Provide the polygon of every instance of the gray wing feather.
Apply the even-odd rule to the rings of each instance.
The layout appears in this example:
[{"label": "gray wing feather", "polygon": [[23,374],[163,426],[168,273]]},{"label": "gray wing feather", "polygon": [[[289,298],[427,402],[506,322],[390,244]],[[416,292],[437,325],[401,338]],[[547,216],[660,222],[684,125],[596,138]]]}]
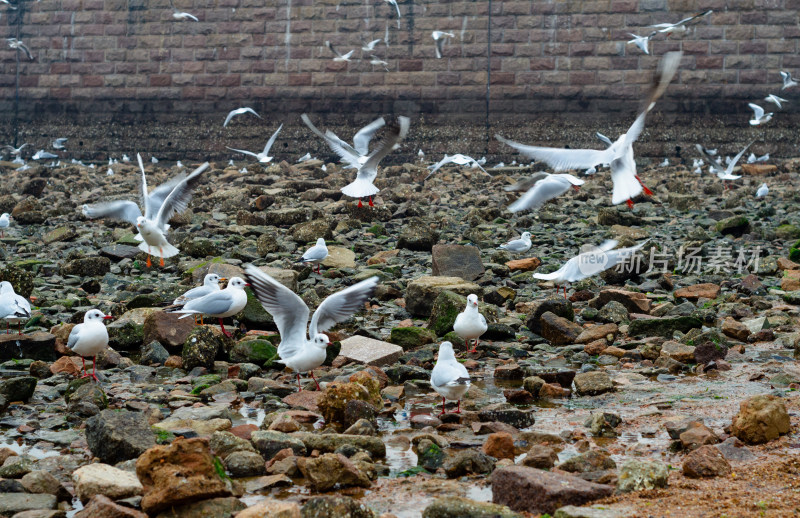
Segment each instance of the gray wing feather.
[{"label": "gray wing feather", "polygon": [[206,162],[190,173],[191,174],[176,185],[165,199],[158,212],[156,220],[160,227],[164,227],[172,216],[176,213],[185,212],[192,197],[193,191],[199,182],[202,173],[211,166]]},{"label": "gray wing feather", "polygon": [[263,151],[264,154],[267,155],[272,147],[278,135],[282,128],[282,123],[279,127],[273,134],[268,141]]},{"label": "gray wing feather", "polygon": [[221,290],[221,291],[209,294],[203,297],[188,301],[178,313],[188,312],[193,312],[211,315],[226,313],[230,308],[233,302],[230,293]]},{"label": "gray wing feather", "polygon": [[363,308],[364,304],[373,294],[379,280],[378,276],[374,276],[329,296],[323,301],[312,316],[309,332],[311,339],[319,332],[325,331],[337,323],[346,319]]},{"label": "gray wing feather", "polygon": [[75,346],[78,340],[82,324],[78,324],[72,329],[68,338],[67,346],[70,350]]},{"label": "gray wing feather", "polygon": [[360,155],[367,155],[369,152],[368,147],[371,140],[379,129],[385,125],[385,120],[381,117],[370,123],[358,131],[353,138],[354,148]]},{"label": "gray wing feather", "polygon": [[88,218],[109,218],[124,221],[135,224],[138,217],[142,216],[140,209],[135,202],[127,200],[122,200],[90,205],[83,205],[82,213]]}]

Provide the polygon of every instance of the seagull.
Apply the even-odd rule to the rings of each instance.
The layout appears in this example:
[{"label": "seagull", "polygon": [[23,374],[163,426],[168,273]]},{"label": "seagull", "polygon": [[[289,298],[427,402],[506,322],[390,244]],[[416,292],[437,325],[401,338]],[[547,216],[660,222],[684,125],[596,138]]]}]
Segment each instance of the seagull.
[{"label": "seagull", "polygon": [[767,184],[766,183],[762,183],[762,184],[758,189],[756,192],[756,197],[759,198],[767,196],[769,192],[769,188]]},{"label": "seagull", "polygon": [[469,349],[469,341],[474,339],[475,341],[473,348],[467,352],[475,352],[479,341],[479,337],[487,331],[488,325],[485,318],[478,310],[478,297],[474,294],[470,294],[467,298],[467,304],[465,310],[457,315],[453,325],[454,332],[464,339],[467,349]]},{"label": "seagull", "polygon": [[507,191],[527,189],[527,192],[508,207],[509,212],[517,212],[530,209],[537,210],[541,208],[546,202],[559,196],[566,192],[571,188],[577,191],[580,185],[582,185],[586,182],[570,174],[551,174],[544,172],[539,172],[525,180],[504,188]]},{"label": "seagull", "polygon": [[[67,347],[73,352],[81,356],[83,363],[83,374],[82,378],[90,377],[99,382],[99,380],[96,375],[96,355],[108,346],[109,336],[103,321],[114,318],[109,315],[105,315],[101,310],[93,309],[85,313],[83,323],[74,326],[68,338]],[[93,356],[93,372],[90,374],[86,372],[85,360],[85,356]]]},{"label": "seagull", "polygon": [[736,164],[740,159],[753,142],[750,142],[747,146],[738,153],[728,164],[724,172],[718,170],[717,174],[718,178],[724,181],[730,181],[735,180],[741,178],[741,175],[734,175],[732,174]]},{"label": "seagull", "polygon": [[300,372],[310,372],[319,390],[319,385],[313,375],[313,370],[324,362],[326,355],[326,348],[330,343],[328,336],[322,333],[337,323],[345,320],[362,308],[375,291],[379,278],[374,276],[329,296],[322,302],[314,313],[307,331],[310,310],[304,301],[289,289],[253,265],[246,265],[245,274],[256,296],[264,308],[273,318],[280,334],[280,341],[277,351],[282,363],[297,372],[298,387],[300,387]]},{"label": "seagull", "polygon": [[153,164],[157,164],[159,162],[157,158],[154,156],[152,156],[151,159],[151,163]]},{"label": "seagull", "polygon": [[122,159],[123,163],[128,163],[130,162],[130,158],[125,154],[123,154]]},{"label": "seagull", "polygon": [[425,154],[421,148],[420,148],[417,154],[418,158],[419,161],[423,161],[425,157]]},{"label": "seagull", "polygon": [[38,150],[32,157],[33,160],[49,159],[58,158],[58,155],[53,154],[48,152],[44,150]]},{"label": "seagull", "polygon": [[234,116],[240,115],[246,113],[251,113],[260,118],[263,118],[255,112],[252,108],[246,107],[236,109],[232,110],[227,116],[223,124],[223,127],[227,127],[228,124]]},{"label": "seagull", "polygon": [[309,160],[313,159],[312,158],[310,153],[307,153],[301,157],[297,160],[298,163],[303,162]]},{"label": "seagull", "polygon": [[668,36],[675,31],[686,31],[686,25],[695,20],[705,16],[709,15],[714,11],[708,10],[684,19],[674,23],[663,23],[647,26],[650,28],[657,28],[656,32],[664,33],[666,32]]},{"label": "seagull", "polygon": [[17,7],[10,3],[9,0],[0,0],[1,3],[8,5],[11,10],[16,10],[17,8]]},{"label": "seagull", "polygon": [[315,263],[317,267],[317,274],[320,274],[320,263],[328,257],[328,250],[326,246],[324,238],[318,238],[315,245],[310,248],[303,254],[298,262],[301,263],[308,263],[312,264],[312,270]]},{"label": "seagull", "polygon": [[666,157],[662,163],[660,163],[660,167],[668,167],[670,164],[668,157],[667,159]]},{"label": "seagull", "polygon": [[65,144],[68,140],[68,138],[58,138],[53,141],[52,146],[53,148],[57,150],[61,150],[65,149]]},{"label": "seagull", "polygon": [[374,55],[370,55],[371,59],[369,62],[371,65],[382,66],[388,73],[389,69],[388,66],[388,62],[385,61],[380,59],[376,56]]},{"label": "seagull", "polygon": [[183,306],[188,302],[202,297],[206,295],[220,291],[219,283],[225,280],[216,274],[210,273],[205,275],[203,285],[198,287],[193,288],[185,292],[173,301],[173,305],[179,306]]},{"label": "seagull", "polygon": [[7,213],[3,213],[0,217],[0,237],[4,237],[4,230],[10,226],[10,222],[11,216]]},{"label": "seagull", "polygon": [[347,196],[359,199],[358,207],[362,207],[362,197],[369,197],[369,206],[374,206],[372,196],[380,191],[373,183],[377,175],[377,169],[379,162],[395,148],[407,135],[410,125],[410,120],[408,117],[398,116],[398,126],[392,126],[389,132],[368,156],[366,161],[359,167],[355,180],[341,189],[341,192]]},{"label": "seagull", "polygon": [[5,149],[9,151],[10,153],[18,158],[20,157],[23,149],[25,147],[29,144],[25,143],[20,146],[17,148],[12,147],[14,146],[7,145],[2,148]]},{"label": "seagull", "polygon": [[649,55],[648,45],[651,38],[656,35],[658,31],[654,31],[649,34],[644,36],[640,36],[630,33],[628,34],[633,38],[626,43],[630,44],[632,43],[642,50],[644,53]]},{"label": "seagull", "polygon": [[768,161],[770,157],[769,153],[766,153],[766,154],[756,158],[755,161],[756,162],[760,162],[762,163]]},{"label": "seagull", "polygon": [[646,116],[666,89],[678,68],[682,52],[668,52],[662,60],[644,107],[626,133],[621,136],[605,150],[583,149],[564,149],[523,145],[496,135],[498,140],[516,149],[525,155],[536,160],[541,160],[557,171],[572,169],[586,169],[599,164],[609,163],[611,167],[611,176],[613,185],[612,202],[615,205],[626,201],[629,207],[633,206],[632,199],[643,191],[649,196],[653,193],[643,185],[636,172],[636,166],[633,155],[633,143],[637,140],[643,129]]},{"label": "seagull", "polygon": [[218,318],[221,329],[225,336],[229,337],[233,335],[226,331],[223,324],[223,319],[240,313],[247,304],[247,295],[243,288],[250,285],[239,277],[232,277],[226,288],[186,302],[181,309],[173,312],[183,314],[180,318],[186,318],[191,315],[205,315]]},{"label": "seagull", "polygon": [[760,106],[753,103],[748,103],[748,105],[754,112],[753,119],[749,120],[750,125],[756,126],[767,122],[772,119],[773,113],[771,112],[765,114],[765,110]]},{"label": "seagull", "polygon": [[266,144],[262,152],[258,153],[257,154],[249,151],[232,148],[225,146],[230,150],[255,157],[259,162],[265,164],[271,162],[274,157],[268,155],[269,152],[282,128],[282,123],[276,131],[275,131]]},{"label": "seagull", "polygon": [[23,51],[31,61],[34,59],[30,51],[26,45],[22,41],[15,38],[7,38],[7,41],[10,48]]},{"label": "seagull", "polygon": [[781,71],[780,74],[783,80],[783,85],[781,90],[792,87],[797,86],[798,82],[793,78],[789,72]]},{"label": "seagull", "polygon": [[554,281],[557,291],[559,286],[563,286],[566,300],[566,287],[572,283],[592,276],[615,266],[643,247],[649,240],[649,238],[636,246],[614,250],[618,243],[616,240],[608,240],[597,246],[581,247],[584,251],[569,260],[557,271],[550,273],[534,273],[533,278],[537,279]]},{"label": "seagull", "polygon": [[[398,17],[398,19],[401,18],[401,14],[399,8],[399,4],[398,6],[397,0],[383,0],[387,3],[393,5],[396,9]],[[399,19],[398,22],[399,24]]]},{"label": "seagull", "polygon": [[472,168],[479,168],[484,172],[486,172],[484,168],[474,158],[461,154],[449,155],[445,154],[444,158],[435,164],[427,167],[431,170],[425,178],[423,182],[429,178],[442,167],[450,163],[453,163],[457,165],[468,165]]},{"label": "seagull", "polygon": [[438,394],[442,396],[442,411],[439,415],[445,414],[445,407],[446,399],[457,400],[458,404],[457,410],[453,413],[460,413],[460,401],[469,388],[470,384],[470,376],[464,365],[460,363],[456,360],[452,344],[450,341],[445,341],[440,344],[438,357],[435,365],[431,372],[431,385]]},{"label": "seagull", "polygon": [[363,45],[361,50],[365,52],[370,52],[374,51],[376,44],[382,41],[382,39],[375,39]]},{"label": "seagull", "polygon": [[174,10],[172,17],[177,20],[181,21],[184,20],[188,20],[199,21],[197,17],[187,12],[183,12],[176,10],[178,9],[173,8]]},{"label": "seagull", "polygon": [[526,231],[522,233],[521,238],[509,241],[497,247],[499,249],[508,250],[506,251],[517,253],[523,253],[528,251],[531,247],[531,233]]},{"label": "seagull", "polygon": [[604,143],[608,146],[611,146],[613,143],[610,138],[599,132],[596,132],[596,136],[600,141]]},{"label": "seagull", "polygon": [[443,45],[445,41],[445,38],[453,38],[456,36],[452,33],[435,30],[432,33],[432,38],[434,39],[435,43],[436,57],[440,59],[442,56]]},{"label": "seagull", "polygon": [[[716,153],[716,150],[712,150],[708,150],[701,145],[696,143],[696,148],[706,159],[709,163],[709,172],[714,173],[714,172],[719,173],[725,171],[722,167],[720,159],[715,157]],[[701,159],[700,162],[694,165],[696,167],[701,167],[703,164]],[[712,151],[714,151],[713,155]]]},{"label": "seagull", "polygon": [[325,45],[336,57],[333,58],[333,61],[338,62],[345,61],[350,61],[350,58],[355,50],[351,50],[345,54],[342,54],[335,50],[333,46],[329,41],[325,41]]},{"label": "seagull", "polygon": [[346,168],[351,168],[360,169],[367,161],[369,157],[369,144],[379,129],[385,125],[385,120],[381,117],[371,122],[362,128],[354,135],[352,146],[338,137],[336,134],[329,130],[323,133],[315,127],[306,114],[301,114],[301,119],[314,133],[325,141],[329,148],[339,155],[342,162],[347,163]]},{"label": "seagull", "polygon": [[[166,240],[165,234],[169,228],[168,221],[174,214],[185,211],[192,197],[192,192],[200,180],[200,175],[210,166],[207,161],[187,176],[179,175],[168,182],[162,184],[148,194],[144,168],[141,155],[136,153],[142,176],[140,198],[145,211],[143,216],[140,208],[135,202],[127,200],[116,201],[89,206],[85,204],[82,209],[83,214],[89,218],[107,217],[129,222],[136,225],[139,235],[135,238],[142,241],[138,247],[148,254],[147,267],[151,266],[150,255],[160,256],[160,264],[164,267],[164,259],[178,254],[179,250]],[[159,253],[154,253],[154,247]]]},{"label": "seagull", "polygon": [[780,109],[782,109],[782,103],[787,103],[788,101],[787,100],[777,96],[773,94],[771,94],[764,98],[765,101],[773,103]]},{"label": "seagull", "polygon": [[21,320],[25,320],[31,318],[31,310],[30,303],[23,297],[15,293],[14,289],[10,282],[3,280],[0,284],[0,319],[7,319],[7,335],[9,332],[9,326],[8,322],[16,320],[18,324],[18,332],[21,336]]}]

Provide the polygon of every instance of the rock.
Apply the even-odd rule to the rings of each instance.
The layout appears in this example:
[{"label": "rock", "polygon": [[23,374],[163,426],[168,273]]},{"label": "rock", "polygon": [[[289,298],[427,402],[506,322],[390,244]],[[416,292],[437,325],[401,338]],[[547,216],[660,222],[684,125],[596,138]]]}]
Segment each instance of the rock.
[{"label": "rock", "polygon": [[134,473],[121,470],[106,464],[99,463],[86,465],[73,472],[72,479],[75,485],[76,495],[84,504],[96,495],[103,495],[115,500],[118,500],[142,494],[143,487]]},{"label": "rock", "polygon": [[179,318],[184,315],[176,313],[170,313],[162,311],[155,311],[146,315],[143,325],[143,342],[147,344],[151,342],[156,341],[168,348],[175,348],[183,346],[188,337],[195,328],[195,324],[192,318]]},{"label": "rock", "polygon": [[[189,439],[176,438],[170,445],[153,447],[142,454],[136,462],[136,473],[144,488],[144,495],[141,502],[142,510],[152,515],[168,509],[204,499],[229,496],[230,492],[220,474],[210,453],[208,440],[199,438]],[[206,516],[201,513],[194,516]]]},{"label": "rock", "polygon": [[583,329],[576,339],[574,343],[579,344],[586,344],[611,336],[611,342],[618,332],[618,325],[614,323],[607,323],[609,324],[596,325]]},{"label": "rock", "polygon": [[613,289],[605,289],[599,292],[597,298],[591,301],[592,307],[601,308],[609,302],[614,301],[622,304],[628,312],[635,313],[642,313],[646,314],[650,312],[651,306],[651,302],[644,293],[611,288]]},{"label": "rock", "polygon": [[404,351],[413,350],[430,343],[433,343],[436,339],[435,333],[428,329],[417,327],[400,327],[391,329],[390,342],[398,346]]},{"label": "rock", "polygon": [[316,458],[307,458],[303,457],[298,459],[298,468],[316,491],[327,491],[337,485],[345,486],[370,487],[371,483],[369,479],[355,464],[342,454],[326,453]]},{"label": "rock", "polygon": [[542,387],[546,382],[541,378],[537,376],[530,376],[523,379],[523,389],[531,394],[535,396],[538,395]]},{"label": "rock", "polygon": [[768,442],[777,438],[781,435],[789,433],[790,429],[790,421],[784,402],[779,398],[773,395],[758,395],[741,402],[739,412],[733,419],[731,426],[731,434],[735,436],[747,444],[759,444]]},{"label": "rock", "polygon": [[554,467],[558,459],[558,452],[553,448],[548,446],[535,444],[531,447],[522,462],[524,466],[540,469],[546,469],[548,470]]},{"label": "rock", "polygon": [[467,475],[476,474],[486,474],[491,473],[494,469],[494,463],[493,459],[482,452],[472,449],[467,449],[447,458],[444,465],[445,472],[448,478],[456,478]]},{"label": "rock", "polygon": [[524,378],[525,372],[519,365],[515,363],[500,365],[495,368],[494,375],[494,379],[516,380],[520,380]]},{"label": "rock", "polygon": [[504,432],[498,432],[489,435],[483,445],[482,450],[485,454],[498,459],[514,459],[515,455],[514,440],[510,433]]},{"label": "rock", "polygon": [[209,440],[209,444],[212,452],[223,460],[232,453],[241,451],[252,452],[256,451],[251,442],[236,436],[232,432],[221,431],[213,433]]},{"label": "rock", "polygon": [[684,298],[690,300],[697,300],[701,298],[710,299],[716,299],[720,292],[720,286],[712,283],[702,283],[693,285],[675,290],[672,295],[676,298]]},{"label": "rock", "polygon": [[604,305],[598,312],[596,319],[601,322],[621,324],[629,322],[629,313],[625,306],[622,303],[612,300]]},{"label": "rock", "polygon": [[692,478],[702,478],[724,476],[729,475],[732,471],[729,463],[725,458],[720,450],[712,446],[706,445],[698,448],[687,455],[684,460],[682,468],[685,476]]},{"label": "rock", "polygon": [[729,317],[724,320],[721,327],[722,332],[726,335],[740,341],[746,341],[751,332],[744,324]]},{"label": "rock", "polygon": [[537,257],[531,257],[527,258],[507,261],[505,264],[511,272],[520,271],[524,272],[533,271],[537,269],[541,264],[541,260]]},{"label": "rock", "polygon": [[245,509],[246,505],[237,498],[233,497],[220,497],[189,503],[179,506],[174,506],[169,509],[158,514],[158,518],[194,518],[198,517],[209,518],[229,518],[236,513]]},{"label": "rock", "polygon": [[541,318],[544,313],[550,312],[569,321],[574,320],[574,311],[570,302],[558,297],[554,297],[533,303],[530,308],[526,319],[525,324],[532,332],[539,334],[542,332],[541,322]]},{"label": "rock", "polygon": [[18,377],[10,378],[0,382],[0,396],[3,396],[9,402],[27,402],[32,396],[37,384],[37,378],[30,376],[20,376]]},{"label": "rock", "polygon": [[694,361],[695,346],[686,345],[671,340],[663,343],[661,347],[661,355],[675,360],[682,363],[689,363]]},{"label": "rock", "polygon": [[5,460],[0,468],[0,479],[20,479],[33,470],[33,465],[31,459],[27,457],[12,455],[5,459]]},{"label": "rock", "polygon": [[264,459],[260,454],[253,451],[236,451],[227,456],[222,463],[233,478],[260,476],[266,474]]},{"label": "rock", "polygon": [[355,335],[341,341],[340,355],[348,360],[361,364],[376,366],[390,365],[396,362],[403,353],[403,347],[390,343],[358,335]]},{"label": "rock", "polygon": [[71,394],[69,391],[70,386],[65,394],[65,400],[68,404],[68,411],[81,415],[92,416],[107,408],[108,404],[107,396],[101,387],[94,383],[88,382],[79,385]]},{"label": "rock", "polygon": [[392,250],[383,250],[377,253],[371,257],[367,260],[367,265],[386,264],[391,259],[395,257],[399,254],[399,250],[394,249]]},{"label": "rock", "polygon": [[723,442],[714,446],[723,454],[726,459],[730,461],[745,462],[755,460],[756,456],[736,437],[730,437]]},{"label": "rock", "polygon": [[631,459],[623,463],[619,471],[617,487],[618,491],[622,493],[668,487],[669,468],[664,462],[648,460]]},{"label": "rock", "polygon": [[[453,330],[453,325],[458,314],[466,308],[467,301],[465,296],[449,290],[442,290],[436,297],[430,312],[430,317],[428,321],[428,328],[439,336],[443,336]],[[479,302],[479,310],[488,322],[493,320],[496,316],[496,312],[490,312],[486,304]]]},{"label": "rock", "polygon": [[422,518],[522,518],[522,515],[512,511],[507,507],[495,504],[476,501],[461,497],[450,496],[437,498],[435,501],[426,507],[422,514]]},{"label": "rock", "polygon": [[485,269],[481,260],[479,251],[475,246],[453,245],[434,245],[432,248],[432,276],[459,277],[467,281],[472,281],[484,274]]},{"label": "rock", "polygon": [[443,465],[446,455],[439,445],[427,439],[423,439],[416,445],[417,465],[425,469],[430,472],[434,472]]},{"label": "rock", "polygon": [[728,347],[724,344],[720,343],[718,344],[710,340],[707,340],[702,342],[694,348],[694,361],[699,365],[707,365],[709,362],[724,359],[728,353]]},{"label": "rock", "polygon": [[42,205],[36,197],[28,197],[17,204],[11,212],[11,217],[19,223],[27,225],[30,224],[39,224],[43,223],[47,220],[47,216],[43,209]]},{"label": "rock", "polygon": [[9,517],[22,512],[31,510],[52,509],[57,509],[57,499],[55,495],[45,494],[9,493],[0,493],[0,516],[5,516]]},{"label": "rock", "polygon": [[310,219],[310,210],[303,208],[283,208],[279,209],[273,209],[264,213],[265,219],[265,225],[278,227],[283,226],[289,226],[304,222]]},{"label": "rock", "polygon": [[659,336],[671,338],[676,330],[685,333],[692,329],[702,327],[702,323],[699,319],[689,316],[681,316],[677,317],[651,318],[645,318],[634,320],[629,324],[628,331],[629,336]]},{"label": "rock", "polygon": [[302,440],[292,435],[275,431],[258,431],[252,433],[251,440],[255,447],[265,460],[270,460],[280,451],[289,447],[296,456],[304,456],[306,453],[306,447]]},{"label": "rock", "polygon": [[764,175],[772,173],[777,172],[778,168],[776,165],[772,164],[752,163],[754,164],[745,163],[741,164],[742,170],[745,174],[750,175]]},{"label": "rock", "polygon": [[106,326],[109,334],[109,346],[116,350],[127,351],[138,350],[141,346],[144,340],[143,327],[144,322],[148,314],[158,310],[154,308],[136,308],[126,312]]},{"label": "rock", "polygon": [[118,504],[106,496],[100,494],[93,497],[84,507],[81,511],[74,515],[74,518],[147,518],[147,514],[123,505]]},{"label": "rock", "polygon": [[601,437],[612,438],[617,437],[616,429],[622,422],[621,418],[616,414],[604,412],[593,412],[590,416],[585,425],[595,437]]},{"label": "rock", "polygon": [[301,244],[307,244],[314,243],[320,237],[328,241],[334,237],[332,231],[336,224],[336,220],[320,218],[311,220],[303,223],[298,223],[290,228],[289,233],[293,240]]},{"label": "rock", "polygon": [[549,341],[554,345],[565,345],[575,343],[575,341],[582,331],[581,326],[567,319],[548,311],[543,314],[540,319],[541,327],[541,336]]},{"label": "rock", "polygon": [[169,357],[169,352],[157,341],[152,341],[141,349],[140,362],[143,365],[163,365]]},{"label": "rock", "polygon": [[612,506],[600,504],[590,506],[566,506],[559,508],[553,516],[553,518],[637,518],[637,511],[630,507],[624,507]]},{"label": "rock", "polygon": [[496,469],[492,475],[492,502],[505,505],[515,511],[534,513],[554,513],[556,509],[565,505],[580,505],[612,495],[614,487],[588,482],[577,477],[520,466],[510,466]]},{"label": "rock", "polygon": [[580,395],[596,395],[610,392],[615,390],[613,383],[609,375],[604,371],[589,371],[591,372],[580,373],[575,376],[574,381],[576,392]]},{"label": "rock", "polygon": [[615,469],[617,464],[611,458],[609,454],[601,450],[590,450],[569,458],[558,466],[559,470],[575,473],[583,473]]},{"label": "rock", "polygon": [[378,409],[383,407],[383,403],[380,393],[380,385],[378,381],[368,376],[365,376],[357,382],[353,382],[341,384],[333,384],[326,389],[323,396],[318,403],[319,408],[326,422],[330,423],[345,424],[345,409],[349,401],[356,400],[361,400],[366,402]]},{"label": "rock", "polygon": [[436,230],[432,229],[430,224],[421,218],[411,218],[403,227],[398,237],[397,248],[418,251],[430,252],[439,239],[439,234]]},{"label": "rock", "polygon": [[260,501],[236,514],[236,518],[302,518],[301,510],[298,504],[294,502],[290,502],[268,498],[270,499]]},{"label": "rock", "polygon": [[378,437],[372,436],[340,434],[323,434],[307,432],[297,432],[291,436],[300,440],[309,451],[317,450],[324,453],[330,452],[334,452],[343,445],[350,445],[369,452],[373,459],[386,457],[386,447],[382,440]]},{"label": "rock", "polygon": [[328,268],[335,268],[339,269],[346,268],[356,268],[356,263],[355,261],[356,257],[355,252],[347,248],[336,246],[328,246],[328,255],[325,260],[321,263],[322,266]]},{"label": "rock", "polygon": [[214,365],[214,361],[218,352],[224,345],[221,335],[219,335],[206,326],[198,326],[193,329],[184,343],[181,356],[184,370],[190,370],[196,367],[204,367],[209,370],[213,369]]},{"label": "rock", "polygon": [[731,235],[734,237],[740,237],[743,235],[751,232],[751,226],[749,220],[743,216],[733,216],[717,222],[715,226],[716,231],[724,235]]},{"label": "rock", "polygon": [[144,414],[125,410],[104,410],[86,421],[86,439],[92,454],[106,463],[115,463],[135,458],[142,454],[147,449],[155,445],[155,437]]},{"label": "rock", "polygon": [[59,501],[72,501],[72,494],[59,482],[57,478],[48,471],[34,470],[24,475],[19,481],[27,493],[46,494],[51,494],[56,496]]},{"label": "rock", "polygon": [[37,331],[33,333],[27,333],[20,336],[16,333],[12,334],[0,334],[0,360],[20,359],[20,350],[22,359],[28,359],[46,361],[51,362],[56,360],[58,356],[55,349],[56,341],[56,337],[52,334],[42,331]]},{"label": "rock", "polygon": [[497,403],[488,405],[482,408],[478,415],[481,422],[492,422],[496,421],[507,424],[519,429],[527,428],[536,423],[533,411],[526,411],[505,403]]},{"label": "rock", "polygon": [[620,209],[616,207],[602,207],[598,209],[597,218],[598,224],[606,226],[618,225],[627,226],[627,227],[640,225],[641,221],[639,217],[631,212]]},{"label": "rock", "polygon": [[230,357],[231,361],[239,363],[252,363],[258,365],[270,365],[272,361],[278,358],[277,349],[270,341],[257,339],[247,339],[236,343],[230,351]]},{"label": "rock", "polygon": [[693,422],[688,427],[688,428],[679,435],[679,439],[683,447],[688,450],[694,450],[703,445],[710,445],[718,443],[720,441],[716,434],[710,429],[700,422]]},{"label": "rock", "polygon": [[111,264],[110,258],[98,256],[93,256],[75,259],[64,264],[61,268],[61,276],[75,275],[81,277],[98,277],[110,272]]},{"label": "rock", "polygon": [[107,257],[113,261],[117,262],[127,258],[128,259],[134,259],[141,251],[138,247],[134,246],[118,244],[111,245],[100,248],[100,255]]},{"label": "rock", "polygon": [[12,264],[5,263],[5,266],[0,266],[0,281],[6,281],[11,283],[16,293],[26,298],[29,298],[34,288],[34,275],[30,272]]},{"label": "rock", "polygon": [[365,505],[354,499],[347,496],[335,495],[329,496],[319,496],[312,498],[305,502],[301,509],[302,517],[306,518],[377,518],[376,514]]},{"label": "rock", "polygon": [[473,283],[465,281],[458,277],[445,277],[423,276],[414,280],[407,285],[405,296],[406,308],[412,315],[423,316],[430,316],[433,304],[437,297],[442,291],[447,290],[454,292],[465,297],[470,294],[474,293],[480,297],[483,295],[483,288]]}]

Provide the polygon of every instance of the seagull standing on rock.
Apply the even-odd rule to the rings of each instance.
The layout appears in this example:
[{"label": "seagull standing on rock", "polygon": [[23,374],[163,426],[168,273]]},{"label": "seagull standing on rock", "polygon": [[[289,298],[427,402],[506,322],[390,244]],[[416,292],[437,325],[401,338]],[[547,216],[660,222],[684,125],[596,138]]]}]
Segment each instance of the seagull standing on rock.
[{"label": "seagull standing on rock", "polygon": [[758,189],[756,193],[756,198],[761,198],[767,196],[769,192],[769,188],[767,184],[766,183],[762,183],[762,184]]},{"label": "seagull standing on rock", "polygon": [[10,222],[11,216],[7,213],[3,213],[0,217],[0,237],[4,237],[4,230],[10,226]]},{"label": "seagull standing on rock", "polygon": [[[67,344],[69,349],[80,356],[83,362],[83,374],[80,378],[92,377],[95,381],[99,381],[96,375],[96,355],[108,346],[109,336],[103,321],[114,317],[105,314],[101,311],[96,309],[92,309],[85,314],[83,323],[75,326],[70,333]],[[86,356],[93,356],[93,371],[91,375],[86,372],[85,359]]]},{"label": "seagull standing on rock", "polygon": [[320,263],[328,257],[328,250],[326,246],[324,238],[318,238],[315,245],[310,248],[303,254],[298,262],[311,264],[313,270],[313,265],[316,265],[316,273],[320,275]]},{"label": "seagull standing on rock", "polygon": [[360,310],[375,291],[379,278],[374,276],[329,296],[322,302],[314,313],[309,324],[309,308],[302,299],[289,289],[253,265],[246,265],[245,270],[246,276],[256,296],[264,308],[273,318],[278,329],[281,341],[277,350],[282,363],[297,373],[298,389],[303,390],[300,386],[300,372],[310,372],[319,390],[319,385],[313,374],[313,369],[319,367],[325,360],[327,347],[330,343],[328,336],[323,333],[337,323],[345,320]]},{"label": "seagull standing on rock", "polygon": [[[190,289],[174,300],[170,308],[182,307],[188,302],[216,292],[220,291],[219,283],[227,280],[216,274],[210,273],[205,275],[203,285]],[[203,324],[202,317],[201,315],[201,324]],[[195,316],[195,324],[197,322]]]},{"label": "seagull standing on rock", "polygon": [[526,252],[530,249],[532,245],[531,238],[531,233],[526,231],[522,233],[521,238],[509,241],[508,242],[497,247],[498,249],[502,249],[511,252],[518,253],[522,253]]},{"label": "seagull standing on rock", "polygon": [[[478,310],[478,297],[474,294],[470,294],[467,298],[467,304],[465,310],[457,315],[453,327],[454,332],[464,339],[468,352],[475,352],[480,338],[488,329],[488,325],[483,315]],[[474,347],[469,351],[469,341],[475,339]]]},{"label": "seagull standing on rock", "polygon": [[21,329],[21,321],[31,318],[31,307],[29,302],[23,297],[15,293],[14,289],[10,282],[3,280],[0,284],[0,318],[7,321],[7,334],[9,334],[9,322],[15,321],[19,324],[18,334],[22,336]]},{"label": "seagull standing on rock", "polygon": [[219,323],[222,331],[225,336],[230,337],[233,335],[226,331],[223,323],[223,319],[237,314],[243,310],[247,303],[247,295],[243,288],[250,285],[239,277],[232,277],[225,289],[213,292],[199,298],[186,302],[181,309],[173,312],[184,314],[181,318],[185,318],[193,314],[200,314],[218,318]]},{"label": "seagull standing on rock", "polygon": [[446,399],[455,400],[458,402],[457,410],[453,413],[461,413],[460,408],[460,401],[469,388],[470,384],[470,377],[468,372],[464,366],[457,361],[453,348],[452,343],[448,341],[444,341],[440,345],[437,361],[431,372],[431,385],[437,393],[442,396],[442,410],[439,415],[445,414],[445,407]]}]

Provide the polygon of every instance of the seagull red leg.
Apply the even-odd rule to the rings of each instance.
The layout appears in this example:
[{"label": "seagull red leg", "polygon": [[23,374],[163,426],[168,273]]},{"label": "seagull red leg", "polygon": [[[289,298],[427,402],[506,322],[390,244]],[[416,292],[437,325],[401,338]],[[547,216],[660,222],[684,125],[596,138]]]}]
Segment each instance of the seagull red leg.
[{"label": "seagull red leg", "polygon": [[442,400],[442,411],[437,415],[442,415],[446,413],[445,410],[445,398],[443,395]]},{"label": "seagull red leg", "polygon": [[96,375],[96,356],[94,356],[93,359],[93,371],[91,377],[94,378],[95,381],[99,382],[99,380]]},{"label": "seagull red leg", "polygon": [[634,204],[631,199],[628,199],[626,203],[630,209],[632,209],[634,205]]},{"label": "seagull red leg", "polygon": [[87,377],[88,377],[88,373],[86,371],[85,362],[85,358],[81,357],[83,364],[82,368],[83,374],[81,377],[81,379]]},{"label": "seagull red leg", "polygon": [[457,410],[453,413],[459,414],[461,413],[460,408],[460,398],[457,402]]},{"label": "seagull red leg", "polygon": [[374,204],[372,200],[372,196],[369,197],[369,201],[368,205],[371,207],[374,207]]},{"label": "seagull red leg", "polygon": [[159,247],[160,253],[161,253],[160,260],[160,266],[163,267],[165,266],[165,263],[163,255],[163,248]]},{"label": "seagull red leg", "polygon": [[299,372],[295,375],[297,376],[298,392],[303,390],[302,389],[300,382],[300,377]]},{"label": "seagull red leg", "polygon": [[363,207],[362,201],[360,197],[359,199],[358,206],[359,208]]},{"label": "seagull red leg", "polygon": [[223,324],[223,320],[222,318],[218,318],[223,334],[228,337],[232,337],[232,334],[226,331]]},{"label": "seagull red leg", "polygon": [[313,374],[313,370],[309,372],[316,385],[317,390],[320,391],[321,391],[321,389],[318,382],[314,376]]}]

